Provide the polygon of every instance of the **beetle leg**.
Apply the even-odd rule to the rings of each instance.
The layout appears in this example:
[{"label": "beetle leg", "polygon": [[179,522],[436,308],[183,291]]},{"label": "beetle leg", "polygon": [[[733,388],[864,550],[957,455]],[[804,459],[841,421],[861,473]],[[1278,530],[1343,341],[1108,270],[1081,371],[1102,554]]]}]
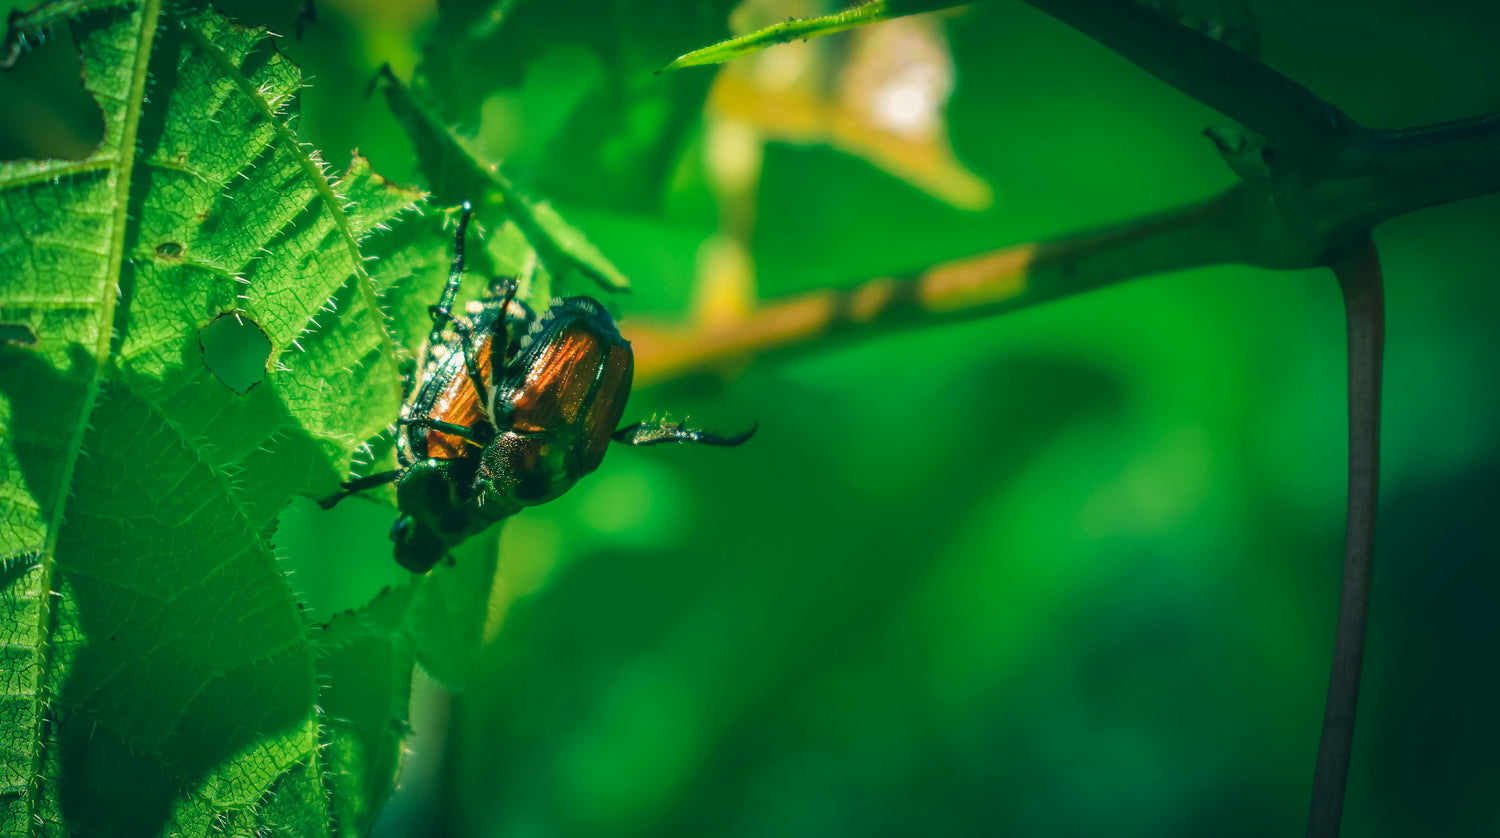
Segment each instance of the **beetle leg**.
[{"label": "beetle leg", "polygon": [[342,491],[330,497],[319,501],[320,508],[330,509],[343,499],[351,495],[373,488],[393,482],[399,478],[401,470],[391,470],[370,475],[341,483]]},{"label": "beetle leg", "polygon": [[438,304],[428,309],[433,321],[433,326],[428,338],[427,346],[440,345],[442,329],[452,319],[451,312],[462,278],[465,261],[465,237],[468,224],[473,212],[471,203],[465,199],[461,206],[461,213],[456,232],[453,261],[450,268],[450,275]]},{"label": "beetle leg", "polygon": [[518,284],[514,277],[498,277],[491,280],[487,290],[487,296],[481,301],[484,309],[497,312],[499,324],[499,339],[492,344],[491,351],[496,370],[508,362],[512,341],[510,314],[512,305],[516,299],[518,292]]},{"label": "beetle leg", "polygon": [[758,430],[758,422],[745,432],[729,437],[725,437],[689,427],[677,422],[652,421],[636,423],[618,430],[611,436],[614,441],[637,447],[644,447],[667,443],[679,443],[688,442],[716,446],[737,446],[748,440]]},{"label": "beetle leg", "polygon": [[502,341],[494,348],[497,352],[497,357],[492,358],[492,362],[501,362],[497,365],[492,364],[493,368],[499,370],[509,356],[511,342],[509,314],[511,304],[515,299],[518,289],[518,283],[512,278],[506,278],[504,282],[504,293],[500,307],[500,321],[502,329],[501,333]]},{"label": "beetle leg", "polygon": [[[467,227],[473,212],[471,203],[465,199],[461,206],[461,213],[455,238],[454,258],[450,268],[450,275],[439,302],[428,309],[433,325],[427,341],[427,346],[437,346],[441,342],[443,328],[451,328],[458,336],[465,355],[465,367],[471,382],[478,392],[481,404],[489,404],[488,387],[479,373],[473,347],[472,335],[465,322],[452,316],[452,307],[462,280],[465,263],[465,240]],[[513,284],[504,302],[507,307],[514,296]]]},{"label": "beetle leg", "polygon": [[472,428],[428,418],[412,418],[410,419],[398,419],[396,424],[412,427],[423,428],[467,439],[471,439]]}]

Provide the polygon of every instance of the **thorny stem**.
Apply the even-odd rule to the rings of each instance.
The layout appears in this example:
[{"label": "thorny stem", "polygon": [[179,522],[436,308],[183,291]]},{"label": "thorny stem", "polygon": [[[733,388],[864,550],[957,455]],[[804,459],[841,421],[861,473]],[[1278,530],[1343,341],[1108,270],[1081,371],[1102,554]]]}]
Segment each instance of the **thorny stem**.
[{"label": "thorny stem", "polygon": [[1333,259],[1332,266],[1344,297],[1348,336],[1349,467],[1345,557],[1332,667],[1315,772],[1307,830],[1307,838],[1337,838],[1350,761],[1368,611],[1378,487],[1379,423],[1384,324],[1384,307],[1381,268],[1373,241],[1367,237]]}]

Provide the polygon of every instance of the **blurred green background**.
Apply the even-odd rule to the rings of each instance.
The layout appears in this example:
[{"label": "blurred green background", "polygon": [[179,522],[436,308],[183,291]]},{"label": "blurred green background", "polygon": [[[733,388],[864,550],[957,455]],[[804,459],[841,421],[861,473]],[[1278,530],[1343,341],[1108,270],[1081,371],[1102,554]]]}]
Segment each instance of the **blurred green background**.
[{"label": "blurred green background", "polygon": [[[1000,318],[902,334],[635,393],[628,415],[667,411],[728,432],[758,419],[761,433],[741,450],[621,449],[565,498],[509,520],[500,538],[501,574],[469,690],[452,697],[419,675],[407,767],[376,834],[489,836],[1268,835],[1301,831],[1326,686],[1342,547],[1345,454],[1342,309],[1330,275],[1224,267],[1160,276]],[[1500,358],[1500,198],[1485,197],[1400,218],[1375,232],[1386,266],[1389,318],[1381,505],[1372,618],[1344,835],[1500,835],[1497,679]],[[958,161],[994,189],[987,210],[958,210],[861,155],[820,143],[768,143],[749,248],[763,297],[844,284],[998,246],[1066,234],[1202,198],[1233,178],[1201,131],[1225,120],[1022,3],[994,0],[930,23],[957,70],[946,123]],[[646,70],[699,43],[655,4],[622,2],[560,5],[505,24],[529,49],[488,54],[510,74],[469,55],[452,58],[473,111],[445,113],[515,165],[636,282],[624,319],[686,317],[704,246],[723,222],[704,175],[702,119],[673,122]],[[1266,60],[1370,126],[1400,128],[1500,110],[1500,9],[1490,3],[1256,1]],[[279,44],[308,74],[301,131],[335,163],[356,146],[392,179],[418,180],[411,148],[380,98],[360,95],[381,62],[407,77],[450,33],[432,3],[324,0],[300,41],[290,38],[297,5],[241,2],[224,11],[287,35]],[[300,501],[285,515],[275,543],[324,617],[398,577],[385,538],[392,510],[361,501],[324,516]],[[86,155],[99,129],[68,49],[42,48],[0,81],[0,155]],[[588,106],[614,72],[634,72],[614,114]],[[717,72],[703,68],[663,82],[689,101]],[[832,61],[851,48],[836,37],[808,46]],[[672,4],[707,17],[711,3]]]}]

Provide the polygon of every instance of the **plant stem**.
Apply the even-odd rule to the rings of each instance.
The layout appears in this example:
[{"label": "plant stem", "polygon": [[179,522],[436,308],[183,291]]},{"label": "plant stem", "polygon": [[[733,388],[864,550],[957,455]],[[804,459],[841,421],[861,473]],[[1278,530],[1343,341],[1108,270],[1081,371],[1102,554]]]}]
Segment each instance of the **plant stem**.
[{"label": "plant stem", "polygon": [[1355,218],[1369,226],[1395,216],[1500,190],[1500,114],[1492,113],[1469,119],[1408,129],[1368,131],[1352,140],[1341,167],[1348,174],[1332,180],[1319,200],[1329,213]]},{"label": "plant stem", "polygon": [[1227,159],[1246,180],[1210,201],[1126,224],[1112,231],[1017,246],[935,266],[911,277],[873,279],[847,291],[818,291],[763,305],[740,318],[672,328],[631,322],[626,329],[636,346],[637,380],[646,383],[725,367],[754,357],[827,344],[833,339],[993,314],[1146,275],[1215,263],[1237,263],[1279,269],[1332,266],[1343,293],[1348,335],[1349,467],[1345,558],[1332,665],[1307,826],[1308,838],[1337,838],[1347,783],[1368,612],[1378,488],[1379,423],[1384,314],[1381,268],[1370,230],[1384,220],[1413,211],[1500,190],[1500,114],[1407,130],[1364,129],[1303,86],[1239,51],[1132,0],[1025,0],[1190,96],[1241,123],[1267,142],[1258,159]]},{"label": "plant stem", "polygon": [[1384,325],[1384,305],[1380,264],[1373,241],[1366,235],[1361,242],[1337,255],[1331,263],[1344,297],[1348,330],[1349,468],[1345,559],[1331,675],[1314,778],[1307,832],[1308,838],[1337,838],[1350,761],[1368,610],[1378,486],[1380,388]]},{"label": "plant stem", "polygon": [[735,365],[751,358],[826,347],[830,342],[977,317],[1030,306],[1135,277],[1212,264],[1247,260],[1246,247],[1236,234],[1236,220],[1255,204],[1239,185],[1209,201],[1180,208],[1115,228],[1047,242],[1019,244],[985,254],[942,263],[908,276],[871,279],[846,290],[824,289],[764,303],[740,319],[673,325],[628,319],[621,327],[634,346],[637,384],[644,385]]},{"label": "plant stem", "polygon": [[1178,90],[1260,134],[1272,145],[1289,154],[1317,153],[1338,137],[1348,121],[1341,112],[1298,83],[1232,47],[1196,31],[1134,0],[1025,0],[1033,6],[1106,46]]}]

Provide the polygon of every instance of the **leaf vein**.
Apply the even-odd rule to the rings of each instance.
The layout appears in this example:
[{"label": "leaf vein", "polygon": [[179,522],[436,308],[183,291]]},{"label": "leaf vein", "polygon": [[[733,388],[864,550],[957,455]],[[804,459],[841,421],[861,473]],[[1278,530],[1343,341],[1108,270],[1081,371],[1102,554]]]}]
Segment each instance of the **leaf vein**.
[{"label": "leaf vein", "polygon": [[[142,16],[123,121],[118,157],[118,167],[114,169],[115,212],[110,237],[112,259],[108,265],[100,311],[100,328],[94,351],[95,365],[64,460],[61,478],[40,561],[41,569],[38,589],[44,596],[38,607],[37,635],[41,640],[38,656],[40,672],[33,714],[36,727],[28,734],[35,747],[31,777],[40,777],[43,763],[43,714],[41,706],[50,671],[51,657],[50,631],[55,614],[50,595],[55,564],[55,553],[73,474],[92,412],[98,398],[113,337],[112,323],[123,260],[125,230],[137,131],[142,110],[150,60],[160,12],[160,0],[143,0],[138,13]],[[41,782],[33,782],[27,798],[29,823],[40,825],[38,804]]]}]

